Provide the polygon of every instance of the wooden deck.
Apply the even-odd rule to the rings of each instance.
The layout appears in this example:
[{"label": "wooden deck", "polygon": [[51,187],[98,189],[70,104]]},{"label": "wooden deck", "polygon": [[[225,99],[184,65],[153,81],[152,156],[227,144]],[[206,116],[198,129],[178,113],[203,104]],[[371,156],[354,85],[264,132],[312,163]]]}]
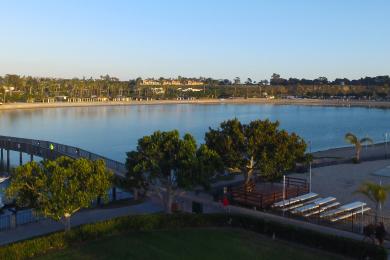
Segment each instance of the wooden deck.
[{"label": "wooden deck", "polygon": [[295,197],[309,192],[309,187],[307,181],[304,179],[290,177],[286,177],[286,181],[285,194],[283,194],[283,190],[283,186],[272,184],[262,187],[261,188],[262,184],[259,185],[253,182],[253,181],[246,185],[239,187],[233,188],[231,191],[232,198],[234,203],[245,206],[250,207],[255,207],[259,209],[267,208],[276,202],[283,200],[283,195],[285,199]]}]

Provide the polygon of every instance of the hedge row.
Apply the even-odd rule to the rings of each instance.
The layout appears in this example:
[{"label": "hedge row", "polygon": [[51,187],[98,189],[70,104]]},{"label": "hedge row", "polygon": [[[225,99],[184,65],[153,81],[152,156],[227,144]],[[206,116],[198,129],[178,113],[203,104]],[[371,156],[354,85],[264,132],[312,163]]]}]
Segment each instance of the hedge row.
[{"label": "hedge row", "polygon": [[60,232],[8,245],[0,248],[0,259],[25,259],[44,254],[50,251],[68,248],[81,242],[93,240],[106,236],[121,234],[130,231],[143,231],[163,229],[178,229],[186,227],[232,227],[245,229],[266,235],[271,236],[275,234],[277,238],[302,244],[308,246],[355,258],[386,259],[387,255],[386,250],[381,247],[363,242],[320,233],[292,226],[241,215],[233,215],[228,217],[223,214],[175,214],[171,215],[157,214],[151,215],[143,215],[124,217],[98,223],[85,225],[75,228],[66,233]]}]

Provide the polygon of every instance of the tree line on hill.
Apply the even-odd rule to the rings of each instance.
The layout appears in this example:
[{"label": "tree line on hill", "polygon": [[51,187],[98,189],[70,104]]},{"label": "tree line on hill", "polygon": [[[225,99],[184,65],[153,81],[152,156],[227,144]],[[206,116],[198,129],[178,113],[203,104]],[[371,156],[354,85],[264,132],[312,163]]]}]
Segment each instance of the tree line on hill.
[{"label": "tree line on hill", "polygon": [[[270,80],[253,81],[250,77],[242,83],[239,76],[232,80],[226,79],[219,80],[201,77],[196,79],[180,77],[181,81],[192,80],[202,81],[204,85],[191,87],[196,90],[182,91],[186,87],[168,85],[164,86],[150,86],[142,84],[142,78],[133,79],[125,81],[106,75],[96,79],[90,78],[76,78],[70,79],[23,76],[8,74],[0,78],[0,102],[39,102],[49,98],[64,96],[76,98],[83,98],[104,97],[110,99],[121,97],[128,97],[142,99],[148,98],[159,99],[194,98],[206,98],[265,97],[269,96],[282,97],[290,96],[314,98],[338,98],[342,97],[366,99],[388,99],[390,95],[390,76],[367,77],[356,80],[341,78],[330,81],[325,77],[320,77],[314,80],[293,78],[285,79],[274,73]],[[155,92],[156,87],[161,87],[163,91]]]}]

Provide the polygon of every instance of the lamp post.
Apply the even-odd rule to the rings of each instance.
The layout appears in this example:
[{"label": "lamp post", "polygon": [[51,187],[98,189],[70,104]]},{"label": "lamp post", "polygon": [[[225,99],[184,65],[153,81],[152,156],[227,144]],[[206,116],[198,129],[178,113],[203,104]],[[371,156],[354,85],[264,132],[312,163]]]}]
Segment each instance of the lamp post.
[{"label": "lamp post", "polygon": [[285,191],[286,187],[286,177],[287,176],[283,175],[283,207],[282,216],[284,216],[285,211],[285,207],[286,193],[286,189]]},{"label": "lamp post", "polygon": [[[312,163],[310,159],[309,166],[309,192],[313,191],[312,190]],[[311,156],[311,141],[309,141],[309,152]]]},{"label": "lamp post", "polygon": [[390,133],[386,132],[385,133],[384,135],[385,139],[385,159],[387,159],[387,153],[388,155],[387,151],[387,147],[388,139]]}]

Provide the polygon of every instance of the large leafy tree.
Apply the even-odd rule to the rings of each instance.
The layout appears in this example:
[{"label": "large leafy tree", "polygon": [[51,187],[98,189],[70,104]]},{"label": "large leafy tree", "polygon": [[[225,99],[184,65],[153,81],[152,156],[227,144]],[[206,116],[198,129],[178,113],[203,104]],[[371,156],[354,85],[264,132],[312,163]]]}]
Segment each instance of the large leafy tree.
[{"label": "large leafy tree", "polygon": [[102,160],[92,161],[85,159],[79,159],[75,160],[67,157],[61,157],[53,161],[44,160],[40,163],[34,162],[30,162],[22,166],[16,168],[12,176],[10,185],[6,191],[6,195],[10,198],[15,198],[18,205],[25,207],[25,206],[34,208],[37,212],[56,221],[62,221],[65,226],[65,230],[70,230],[70,220],[71,216],[82,208],[86,208],[90,207],[93,200],[99,197],[107,199],[107,191],[111,187],[112,173],[106,169],[104,162]]},{"label": "large leafy tree", "polygon": [[355,158],[356,162],[358,162],[360,161],[360,157],[361,149],[363,144],[372,144],[373,142],[372,138],[366,137],[360,139],[355,135],[351,133],[347,133],[345,136],[345,141],[355,146]]},{"label": "large leafy tree", "polygon": [[217,153],[209,149],[204,144],[197,150],[197,145],[194,139],[190,134],[186,134],[181,138],[178,131],[173,131],[163,132],[157,131],[149,136],[145,136],[138,140],[138,145],[136,151],[128,152],[126,165],[128,170],[127,177],[136,188],[145,188],[145,182],[153,189],[162,201],[167,213],[171,213],[171,205],[178,192],[190,189],[198,185],[201,185],[207,188],[211,177],[215,176],[222,168],[222,164]]},{"label": "large leafy tree", "polygon": [[253,121],[248,124],[243,124],[237,119],[221,122],[219,129],[209,129],[205,136],[206,143],[209,148],[215,150],[221,157],[226,167],[231,169],[238,170],[245,174],[246,183],[252,178],[254,172],[258,171],[264,179],[273,180],[281,178],[283,173],[294,168],[297,162],[305,162],[309,157],[305,155],[306,145],[303,139],[294,133],[290,134],[283,130],[279,130],[279,122],[264,121],[258,120]]},{"label": "large leafy tree", "polygon": [[138,195],[140,191],[146,192],[149,186],[148,183],[145,178],[143,170],[143,166],[138,165],[139,162],[143,159],[142,154],[136,151],[127,152],[126,167],[128,170],[126,177],[119,180],[121,184],[124,188],[131,189],[133,190],[134,198],[136,200],[138,199]]}]

